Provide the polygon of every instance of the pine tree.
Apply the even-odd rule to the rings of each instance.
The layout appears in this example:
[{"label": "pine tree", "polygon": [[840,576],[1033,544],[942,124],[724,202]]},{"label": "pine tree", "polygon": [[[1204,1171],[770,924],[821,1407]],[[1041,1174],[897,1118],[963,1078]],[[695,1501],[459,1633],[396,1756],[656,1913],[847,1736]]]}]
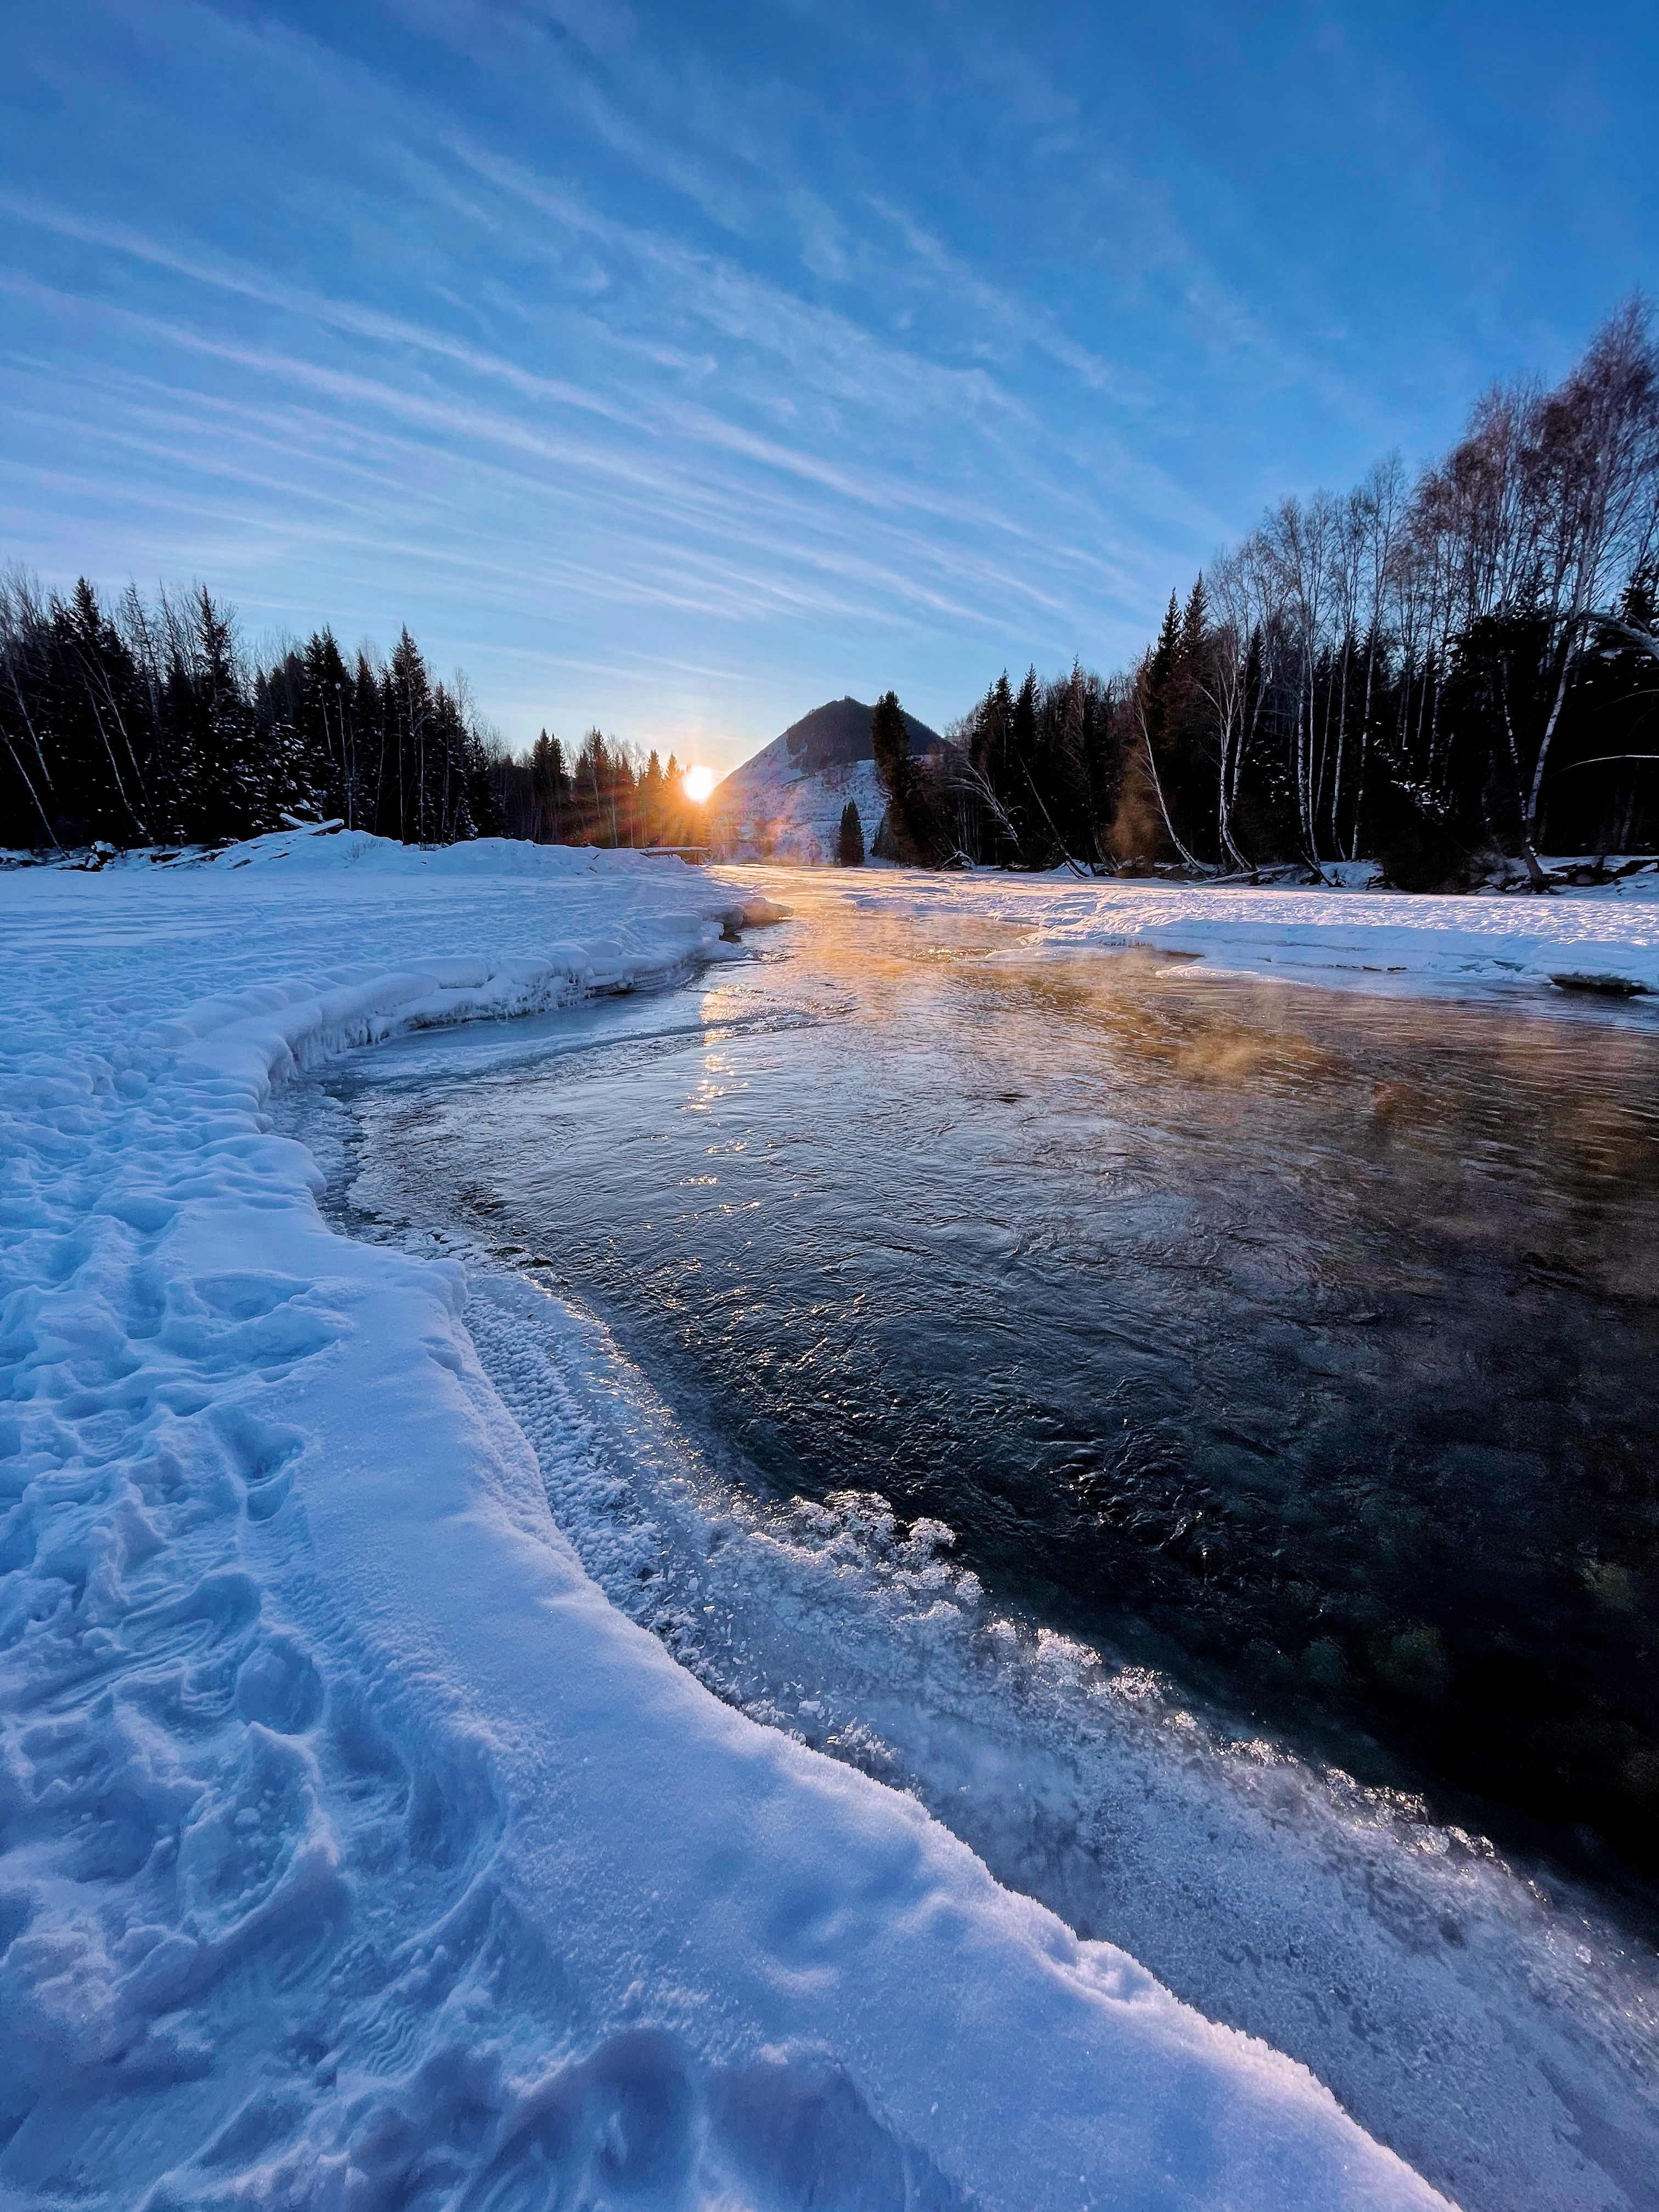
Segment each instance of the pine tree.
[{"label": "pine tree", "polygon": [[1024,782],[1013,750],[1015,701],[1006,668],[978,703],[972,714],[969,748],[972,769],[989,788],[995,807],[984,810],[990,817],[981,832],[981,842],[988,840],[989,850],[983,856],[1005,863],[1018,861],[1023,854]]},{"label": "pine tree", "polygon": [[636,812],[641,836],[647,846],[665,842],[665,792],[663,771],[658,751],[652,748],[644,769],[639,779],[636,793]]},{"label": "pine tree", "polygon": [[424,659],[405,625],[402,629],[382,683],[382,711],[386,716],[388,788],[382,796],[382,823],[389,817],[398,826],[381,831],[406,842],[426,843],[436,836],[427,790],[427,756],[433,715],[432,690]]},{"label": "pine tree", "polygon": [[843,866],[861,866],[865,864],[866,852],[862,827],[856,804],[849,799],[844,808],[841,820],[838,843],[838,863]]},{"label": "pine tree", "polygon": [[890,690],[881,696],[873,711],[872,729],[872,753],[878,776],[889,799],[884,825],[895,857],[909,865],[927,865],[932,860],[933,843],[930,812],[909,753],[909,739],[906,719],[896,693]]},{"label": "pine tree", "polygon": [[312,635],[305,649],[303,667],[305,716],[302,732],[307,775],[317,808],[326,816],[354,825],[357,811],[356,763],[352,754],[347,706],[349,677],[331,629],[326,626]]},{"label": "pine tree", "polygon": [[535,743],[531,759],[533,815],[532,837],[536,842],[562,842],[570,799],[570,781],[559,740],[544,727]]},{"label": "pine tree", "polygon": [[1149,670],[1150,684],[1154,693],[1161,693],[1171,680],[1180,664],[1182,654],[1182,617],[1176,593],[1172,589],[1158,637],[1152,652]]},{"label": "pine tree", "polygon": [[149,811],[139,744],[135,743],[140,706],[137,673],[123,641],[101,609],[94,588],[84,576],[79,580],[68,609],[53,601],[54,626],[65,665],[64,673],[88,726],[88,750],[94,752],[111,788],[110,829],[122,843],[150,836]]},{"label": "pine tree", "polygon": [[1041,866],[1054,859],[1052,838],[1048,835],[1037,799],[1034,775],[1038,726],[1038,680],[1032,665],[1013,701],[1009,728],[1007,775],[1011,797],[1010,813],[1021,830],[1021,857],[1030,866]]},{"label": "pine tree", "polygon": [[1195,673],[1201,665],[1208,630],[1207,592],[1202,573],[1196,577],[1182,617],[1179,641],[1179,660],[1189,673]]},{"label": "pine tree", "polygon": [[242,682],[231,614],[216,606],[205,586],[200,586],[173,619],[166,709],[174,734],[185,836],[207,841],[240,839],[273,826],[276,816],[257,751],[252,703]]}]

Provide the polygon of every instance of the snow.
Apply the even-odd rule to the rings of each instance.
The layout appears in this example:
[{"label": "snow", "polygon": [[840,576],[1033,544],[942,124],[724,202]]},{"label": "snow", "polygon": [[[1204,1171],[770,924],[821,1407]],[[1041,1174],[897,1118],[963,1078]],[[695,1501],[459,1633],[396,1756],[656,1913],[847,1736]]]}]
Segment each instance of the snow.
[{"label": "snow", "polygon": [[1406,993],[1440,997],[1523,998],[1559,1010],[1589,997],[1601,1014],[1617,1000],[1570,987],[1585,981],[1634,985],[1638,993],[1659,993],[1659,872],[1650,870],[1614,883],[1535,896],[1437,896],[1345,888],[1225,887],[1134,879],[1080,880],[1065,872],[1023,877],[982,870],[949,874],[875,869],[829,878],[840,893],[865,908],[963,915],[1012,924],[1022,938],[1007,957],[1048,959],[1132,947],[1202,958],[1208,968],[1355,991]]},{"label": "snow", "polygon": [[[1356,2127],[1305,2068],[1177,2002],[1128,1957],[1004,1887],[915,1800],[721,1703],[590,1579],[550,1511],[544,1466],[477,1361],[461,1267],[337,1237],[318,1213],[311,1154],[270,1127],[271,1085],[333,1053],[419,1027],[556,1009],[593,992],[657,986],[741,951],[720,936],[750,887],[659,860],[485,844],[422,854],[364,836],[283,833],[198,866],[15,871],[0,878],[7,1020],[0,1052],[6,1180],[0,1522],[0,2203],[264,2204],[1426,2205],[1442,2200]],[[1226,895],[869,877],[848,896],[980,901],[1048,950],[1145,937],[1245,963],[1395,945],[1402,902],[1227,906]],[[1435,984],[1560,960],[1653,974],[1659,908],[1634,900],[1462,904],[1455,924],[1410,901],[1411,957]]]},{"label": "snow", "polygon": [[1034,1636],[991,1607],[973,1575],[951,1564],[949,1532],[926,1522],[901,1534],[884,1500],[850,1494],[769,1505],[722,1479],[601,1325],[441,1231],[474,1287],[468,1322],[487,1371],[538,1450],[559,1521],[613,1602],[653,1625],[678,1657],[734,1705],[916,1795],[1009,1885],[1048,1903],[1071,1926],[1104,1927],[1205,2008],[1304,2057],[1354,2112],[1462,2203],[1519,2212],[1651,2204],[1659,2163],[1659,1982],[1651,1953],[1564,1883],[1546,1891],[1478,1838],[1431,1823],[1421,1804],[1205,1723],[1141,1668],[1119,1667],[1050,1630]]},{"label": "snow", "polygon": [[725,780],[714,794],[709,811],[723,854],[736,860],[762,860],[817,866],[836,861],[842,810],[850,799],[857,806],[866,848],[872,844],[885,811],[886,799],[872,760],[836,763],[814,775],[799,775],[785,758],[773,758],[781,738]]},{"label": "snow", "polygon": [[[720,857],[738,861],[768,860],[816,866],[837,860],[841,817],[848,800],[856,804],[866,848],[872,847],[886,810],[886,798],[873,763],[872,707],[848,696],[816,707],[722,780],[712,794],[708,811],[711,836]],[[919,757],[939,750],[947,741],[908,714],[904,717],[911,752]]]},{"label": "snow", "polygon": [[[1303,2059],[1368,2129],[1472,2212],[1542,2212],[1659,2203],[1659,1957],[1574,1884],[1434,1820],[1420,1801],[1352,1778],[1189,1711],[1168,1683],[1005,1613],[951,1562],[948,1533],[927,1523],[900,1534],[879,1498],[769,1503],[732,1474],[725,1421],[663,1403],[604,1327],[559,1294],[572,1265],[536,1210],[483,1205],[519,1145],[538,1149],[553,1129],[617,1112],[631,1151],[681,1094],[695,1117],[708,1080],[745,1092],[769,1055],[732,1050],[835,1009],[856,945],[877,959],[927,934],[831,927],[857,876],[744,872],[812,918],[699,990],[585,1018],[412,1039],[358,1061],[337,1097],[307,1085],[283,1115],[331,1171],[330,1206],[412,1249],[447,1252],[465,1265],[472,1296],[467,1322],[485,1370],[538,1451],[558,1521],[600,1586],[731,1703],[915,1794],[1008,1886],[1040,1899],[1076,1929],[1115,1941],[1192,2004]],[[431,1159],[462,1149],[479,1162],[473,1200],[424,1188]],[[862,1054],[848,1061],[847,1083],[873,1108],[894,1077]],[[752,1133],[792,1154],[791,1121],[761,1121]],[[769,1265],[756,1247],[746,1302],[767,1297]],[[562,1106],[549,1122],[547,1081],[556,1066]],[[637,1079],[657,1103],[636,1111],[624,1093]],[[1205,974],[1203,963],[1164,971],[1179,982]],[[605,1175],[639,1180],[620,1155]]]}]

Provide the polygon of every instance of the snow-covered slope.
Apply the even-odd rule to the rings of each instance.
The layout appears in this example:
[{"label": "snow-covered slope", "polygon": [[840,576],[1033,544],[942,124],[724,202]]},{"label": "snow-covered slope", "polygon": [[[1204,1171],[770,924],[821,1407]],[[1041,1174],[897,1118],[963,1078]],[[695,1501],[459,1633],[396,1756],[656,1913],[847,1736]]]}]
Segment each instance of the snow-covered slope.
[{"label": "snow-covered slope", "polygon": [[848,801],[856,804],[866,849],[872,846],[885,810],[886,799],[872,761],[836,764],[816,774],[804,775],[782,770],[769,780],[756,775],[740,793],[728,793],[726,784],[718,787],[710,804],[711,830],[718,855],[730,860],[775,860],[794,865],[819,866],[832,864],[838,855],[839,825]]},{"label": "snow-covered slope", "polygon": [[[709,802],[711,832],[722,858],[744,860],[771,860],[799,865],[823,865],[836,860],[842,811],[849,799],[857,805],[866,848],[872,846],[887,804],[873,765],[871,738],[872,708],[849,697],[822,705],[787,729],[717,786]],[[913,754],[937,750],[945,741],[912,716],[905,716]]]},{"label": "snow-covered slope", "polygon": [[0,1414],[0,2205],[522,2206],[1425,2206],[1440,2200],[1351,2124],[1304,2069],[1181,2007],[1127,1958],[1005,1891],[914,1802],[723,1707],[600,1595],[553,1522],[535,1458],[483,1375],[466,1331],[461,1270],[338,1238],[317,1214],[310,1155],[268,1130],[271,1083],[324,1054],[402,1027],[555,1006],[587,989],[661,980],[713,957],[732,887],[673,863],[495,844],[422,855],[356,837],[267,840],[195,871],[23,872],[0,878],[6,1199]]}]

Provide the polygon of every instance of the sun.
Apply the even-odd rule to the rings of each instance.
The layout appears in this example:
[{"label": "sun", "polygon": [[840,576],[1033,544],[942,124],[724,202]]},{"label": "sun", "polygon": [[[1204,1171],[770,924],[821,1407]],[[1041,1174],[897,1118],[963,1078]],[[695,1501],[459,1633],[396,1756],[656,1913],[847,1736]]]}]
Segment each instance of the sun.
[{"label": "sun", "polygon": [[696,765],[687,769],[684,777],[683,787],[686,798],[694,803],[702,804],[709,797],[714,784],[714,771],[707,766]]}]

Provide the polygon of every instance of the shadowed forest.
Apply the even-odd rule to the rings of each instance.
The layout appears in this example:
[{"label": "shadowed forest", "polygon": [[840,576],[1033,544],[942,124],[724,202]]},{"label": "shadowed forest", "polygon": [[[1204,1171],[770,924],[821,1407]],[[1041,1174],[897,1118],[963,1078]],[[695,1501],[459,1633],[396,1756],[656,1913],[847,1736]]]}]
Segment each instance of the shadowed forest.
[{"label": "shadowed forest", "polygon": [[1377,858],[1400,888],[1425,888],[1484,875],[1493,854],[1511,856],[1537,883],[1540,851],[1605,855],[1651,849],[1659,835],[1659,639],[1654,635],[1659,526],[1659,360],[1646,308],[1634,301],[1612,318],[1559,387],[1518,384],[1487,392],[1452,452],[1412,478],[1395,453],[1347,495],[1285,500],[1170,604],[1159,635],[1133,670],[1105,680],[1079,665],[1054,681],[998,679],[951,732],[957,752],[914,767],[885,752],[895,856],[1132,869],[1162,864],[1243,875],[1269,864]]}]

